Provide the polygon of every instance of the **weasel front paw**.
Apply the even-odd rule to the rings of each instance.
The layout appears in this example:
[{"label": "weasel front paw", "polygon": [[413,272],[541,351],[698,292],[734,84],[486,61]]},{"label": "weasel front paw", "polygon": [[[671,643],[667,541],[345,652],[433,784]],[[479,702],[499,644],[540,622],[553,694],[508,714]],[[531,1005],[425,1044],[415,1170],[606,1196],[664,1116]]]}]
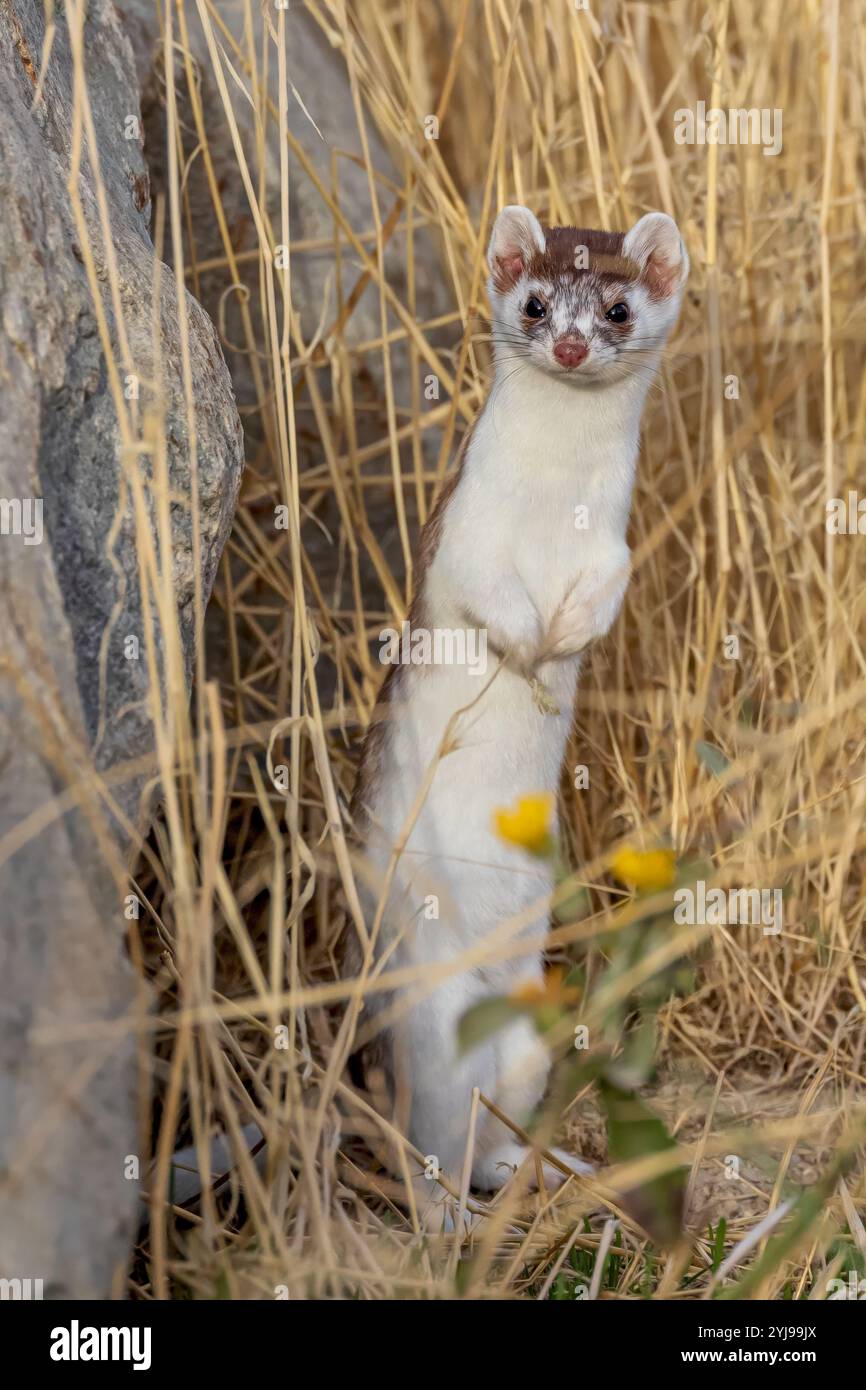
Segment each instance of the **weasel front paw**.
[{"label": "weasel front paw", "polygon": [[495,588],[461,603],[460,610],[465,621],[486,633],[487,646],[496,658],[503,661],[513,671],[528,678],[532,675],[543,634],[542,621],[535,605],[521,580],[514,574],[506,574],[499,579]]},{"label": "weasel front paw", "polygon": [[630,566],[627,551],[626,559],[615,565],[600,570],[597,566],[582,572],[554,614],[543,647],[542,661],[557,660],[576,655],[590,643],[608,632],[618,614],[629,582]]},{"label": "weasel front paw", "polygon": [[[473,1166],[473,1181],[477,1187],[487,1190],[498,1190],[513,1176],[516,1170],[527,1158],[530,1151],[525,1145],[512,1141],[503,1141],[499,1146]],[[549,1151],[569,1173],[579,1176],[589,1176],[595,1172],[593,1166],[558,1148]],[[568,1174],[542,1158],[541,1167],[544,1186],[555,1191],[568,1180]],[[538,1170],[534,1162],[528,1174],[528,1189],[538,1190]]]}]

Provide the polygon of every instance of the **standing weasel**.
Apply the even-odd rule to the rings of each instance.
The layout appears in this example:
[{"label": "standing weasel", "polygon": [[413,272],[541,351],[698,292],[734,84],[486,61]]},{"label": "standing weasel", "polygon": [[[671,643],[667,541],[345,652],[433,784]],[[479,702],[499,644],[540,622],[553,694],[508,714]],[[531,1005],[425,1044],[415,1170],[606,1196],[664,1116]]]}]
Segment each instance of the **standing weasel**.
[{"label": "standing weasel", "polygon": [[[458,1181],[463,1168],[474,1086],[518,1124],[524,1125],[545,1092],[549,1053],[528,1019],[519,1018],[464,1056],[457,1055],[457,1021],[477,1001],[539,981],[553,876],[549,865],[501,842],[494,831],[494,811],[525,795],[557,792],[584,646],[608,632],[619,610],[629,578],[628,522],[643,405],[680,305],[689,262],[678,228],[664,213],[648,213],[626,234],[561,227],[544,230],[529,209],[509,205],[496,220],[488,251],[495,359],[493,388],[462,449],[462,459],[422,532],[419,576],[403,641],[391,644],[391,656],[410,653],[410,664],[391,665],[380,706],[384,716],[367,733],[352,810],[364,842],[359,887],[372,942],[372,973],[423,967],[403,996],[369,992],[359,1022],[388,1078],[415,1147]],[[527,1154],[511,1132],[483,1106],[477,1111],[471,1181],[483,1190],[498,1188]],[[451,963],[516,918],[520,939],[537,942],[534,952],[460,968]],[[344,975],[359,974],[365,954],[355,937],[347,947]],[[472,638],[480,637],[492,659],[485,674]]]}]

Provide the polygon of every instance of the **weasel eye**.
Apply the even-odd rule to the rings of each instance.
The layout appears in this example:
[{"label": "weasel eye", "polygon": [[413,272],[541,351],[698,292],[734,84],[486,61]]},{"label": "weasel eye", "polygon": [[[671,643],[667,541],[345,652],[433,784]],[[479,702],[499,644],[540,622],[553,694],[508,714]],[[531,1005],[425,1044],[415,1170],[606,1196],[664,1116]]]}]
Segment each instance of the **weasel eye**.
[{"label": "weasel eye", "polygon": [[629,317],[629,313],[628,306],[623,302],[618,302],[611,307],[606,313],[605,317],[610,321],[617,324],[625,323]]},{"label": "weasel eye", "polygon": [[525,306],[524,311],[529,318],[537,320],[544,318],[546,314],[546,306],[535,296],[531,296],[528,300]]}]

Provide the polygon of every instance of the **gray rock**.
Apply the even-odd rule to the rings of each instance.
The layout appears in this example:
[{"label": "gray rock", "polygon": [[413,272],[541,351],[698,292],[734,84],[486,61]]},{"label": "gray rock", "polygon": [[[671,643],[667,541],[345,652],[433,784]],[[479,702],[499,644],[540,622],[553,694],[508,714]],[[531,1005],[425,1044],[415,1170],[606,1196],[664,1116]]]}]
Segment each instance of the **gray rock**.
[{"label": "gray rock", "polygon": [[[124,823],[145,824],[141,776],[124,775],[124,764],[149,754],[154,741],[147,709],[147,634],[138,582],[139,543],[121,468],[120,431],[68,188],[73,121],[72,62],[65,10],[57,6],[57,30],[40,104],[33,106],[44,38],[44,7],[36,0],[16,0],[0,10],[0,703],[0,1279],[42,1279],[45,1297],[101,1297],[120,1289],[141,1186],[124,1175],[139,1152],[134,1018],[140,1002],[124,946]],[[163,267],[158,312],[167,453],[172,496],[172,572],[187,675],[194,655],[194,574],[199,565],[206,599],[234,511],[242,466],[242,435],[230,381],[213,326],[201,307],[187,294],[197,446],[200,553],[193,554],[189,429],[182,382],[178,302],[172,273]],[[132,53],[109,0],[89,0],[84,36],[85,65],[123,314],[143,413],[152,399],[154,294],[148,175],[135,125],[140,106]],[[90,161],[85,152],[78,186],[116,361],[120,353]],[[91,774],[116,773],[110,787],[122,819],[109,815]],[[164,641],[157,632],[154,656],[161,671]],[[139,639],[139,659],[128,659],[131,637]]]}]

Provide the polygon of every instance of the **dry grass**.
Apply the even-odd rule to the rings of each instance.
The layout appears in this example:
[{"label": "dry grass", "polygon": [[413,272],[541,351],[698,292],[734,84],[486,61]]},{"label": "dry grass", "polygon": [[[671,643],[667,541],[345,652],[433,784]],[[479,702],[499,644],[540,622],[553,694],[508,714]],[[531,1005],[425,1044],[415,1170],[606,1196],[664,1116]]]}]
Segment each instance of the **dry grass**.
[{"label": "dry grass", "polygon": [[[374,131],[393,154],[388,172],[363,155],[374,207],[372,219],[341,197],[338,156],[332,184],[320,183],[287,130],[288,83],[272,103],[262,68],[288,73],[314,115],[316,103],[284,42],[284,13],[271,9],[272,33],[259,50],[216,4],[199,3],[224,112],[209,128],[194,98],[179,121],[174,86],[187,92],[186,30],[198,8],[182,1],[163,13],[176,76],[164,93],[171,139],[165,224],[174,231],[176,270],[196,287],[247,280],[256,290],[230,335],[249,374],[249,473],[207,621],[208,650],[188,709],[179,680],[155,711],[163,811],[134,873],[144,910],[133,942],[157,991],[154,1146],[149,1219],[130,1285],[140,1297],[319,1297],[566,1296],[581,1273],[600,1297],[707,1297],[716,1265],[779,1203],[829,1171],[820,1208],[742,1295],[825,1297],[827,1277],[866,1257],[864,1173],[855,1159],[841,1178],[832,1165],[842,1148],[856,1150],[864,1115],[864,754],[864,540],[825,532],[825,505],[863,477],[866,390],[862,353],[864,32],[832,2],[605,3],[578,12],[564,0],[317,3],[308,7],[350,65],[362,153]],[[618,841],[670,842],[681,857],[710,859],[722,883],[785,888],[785,926],[778,937],[748,928],[670,928],[671,956],[688,949],[697,965],[694,989],[663,1004],[656,1103],[681,1145],[671,1155],[635,1161],[542,1200],[507,1187],[467,1237],[425,1240],[372,1154],[386,1125],[347,1085],[333,1008],[357,987],[334,981],[333,950],[352,885],[342,809],[380,678],[370,644],[386,617],[405,615],[414,539],[489,381],[483,254],[492,213],[504,202],[524,201],[550,220],[621,229],[655,206],[679,220],[693,263],[686,307],[646,419],[631,537],[637,565],[622,616],[583,678],[572,760],[590,766],[589,789],[562,788],[570,855],[588,892],[586,917],[556,928],[551,954],[585,963],[589,1002],[620,895],[604,870]],[[250,101],[261,119],[257,149],[236,129],[236,157],[255,233],[242,247],[226,224],[223,257],[200,266],[196,219],[180,174],[192,154],[201,165]],[[312,346],[292,310],[293,265],[276,267],[272,248],[290,242],[289,181],[328,206],[334,289]],[[697,103],[782,109],[785,145],[776,159],[756,147],[676,145],[672,113]],[[688,1230],[674,1250],[655,1252],[617,1197],[655,1164],[690,1166]],[[226,1131],[236,1154],[231,1174],[185,1211],[168,1200],[171,1151]],[[576,1147],[606,1163],[605,1135],[588,1086],[561,1118]],[[360,281],[374,297],[379,328],[366,343],[351,332]],[[156,565],[145,576],[171,649],[172,609]],[[433,265],[438,307],[432,324],[417,309]],[[267,1140],[257,1168],[239,1127],[255,1123]],[[755,1250],[736,1252],[728,1279],[742,1278]],[[440,400],[424,399],[422,381],[432,371],[442,384]],[[726,1155],[742,1157],[740,1179],[724,1178]],[[438,114],[439,140],[424,139],[424,118]],[[665,962],[650,954],[638,971],[650,979]],[[385,277],[386,249],[406,274]],[[287,504],[288,528],[273,525],[277,505]],[[737,636],[740,656],[727,660],[723,642]]]}]

